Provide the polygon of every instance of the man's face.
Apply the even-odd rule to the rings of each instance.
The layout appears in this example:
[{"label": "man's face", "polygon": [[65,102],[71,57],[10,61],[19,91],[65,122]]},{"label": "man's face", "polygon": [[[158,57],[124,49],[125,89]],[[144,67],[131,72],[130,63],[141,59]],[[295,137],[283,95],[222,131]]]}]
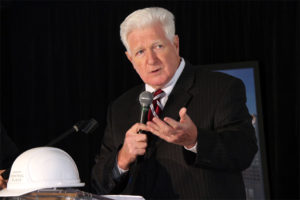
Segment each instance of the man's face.
[{"label": "man's face", "polygon": [[129,33],[127,37],[130,52],[125,52],[128,58],[139,75],[143,81],[151,86],[156,89],[161,88],[170,81],[176,71],[178,67],[180,62],[179,49],[179,40],[178,36],[175,36],[172,42],[165,36],[165,33],[160,23],[156,23],[140,29],[136,29]]}]

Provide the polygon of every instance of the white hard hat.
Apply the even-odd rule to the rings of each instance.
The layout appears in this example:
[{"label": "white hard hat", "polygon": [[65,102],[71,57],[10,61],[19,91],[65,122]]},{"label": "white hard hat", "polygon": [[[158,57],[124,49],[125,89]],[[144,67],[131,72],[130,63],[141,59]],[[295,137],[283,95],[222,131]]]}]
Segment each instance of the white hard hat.
[{"label": "white hard hat", "polygon": [[82,182],[81,184],[77,167],[73,159],[64,151],[60,149],[51,147],[38,147],[26,151],[16,158],[12,166],[9,178],[7,185],[7,188],[0,191],[0,197],[9,196],[19,196],[37,190],[49,188],[74,187],[80,187],[85,185]]}]

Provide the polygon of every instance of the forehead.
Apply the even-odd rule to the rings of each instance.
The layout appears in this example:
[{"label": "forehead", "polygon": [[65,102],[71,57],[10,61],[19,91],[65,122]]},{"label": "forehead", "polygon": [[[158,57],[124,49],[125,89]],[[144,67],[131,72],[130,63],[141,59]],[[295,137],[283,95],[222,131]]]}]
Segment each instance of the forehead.
[{"label": "forehead", "polygon": [[134,48],[134,46],[152,44],[158,41],[161,41],[168,40],[166,36],[165,32],[161,24],[157,23],[156,23],[144,27],[135,29],[130,32],[127,36],[127,40],[130,48]]}]

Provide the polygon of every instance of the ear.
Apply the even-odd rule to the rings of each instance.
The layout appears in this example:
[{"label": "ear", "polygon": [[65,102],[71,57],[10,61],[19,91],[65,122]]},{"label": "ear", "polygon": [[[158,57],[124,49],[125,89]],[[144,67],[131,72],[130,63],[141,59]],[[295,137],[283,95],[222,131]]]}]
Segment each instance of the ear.
[{"label": "ear", "polygon": [[175,35],[173,39],[173,43],[176,49],[177,54],[179,55],[179,36],[177,35]]},{"label": "ear", "polygon": [[131,52],[126,51],[125,53],[129,61],[132,63],[132,57],[130,53]]}]

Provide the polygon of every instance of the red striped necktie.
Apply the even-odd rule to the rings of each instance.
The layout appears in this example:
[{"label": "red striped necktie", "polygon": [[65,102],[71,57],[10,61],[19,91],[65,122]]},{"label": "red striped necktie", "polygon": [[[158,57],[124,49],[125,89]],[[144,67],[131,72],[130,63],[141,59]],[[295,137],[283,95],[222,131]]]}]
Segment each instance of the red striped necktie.
[{"label": "red striped necktie", "polygon": [[159,89],[158,90],[154,92],[152,104],[151,103],[150,108],[148,114],[148,121],[151,121],[153,117],[159,117],[162,111],[163,107],[160,101],[160,100],[165,94],[163,90]]}]

